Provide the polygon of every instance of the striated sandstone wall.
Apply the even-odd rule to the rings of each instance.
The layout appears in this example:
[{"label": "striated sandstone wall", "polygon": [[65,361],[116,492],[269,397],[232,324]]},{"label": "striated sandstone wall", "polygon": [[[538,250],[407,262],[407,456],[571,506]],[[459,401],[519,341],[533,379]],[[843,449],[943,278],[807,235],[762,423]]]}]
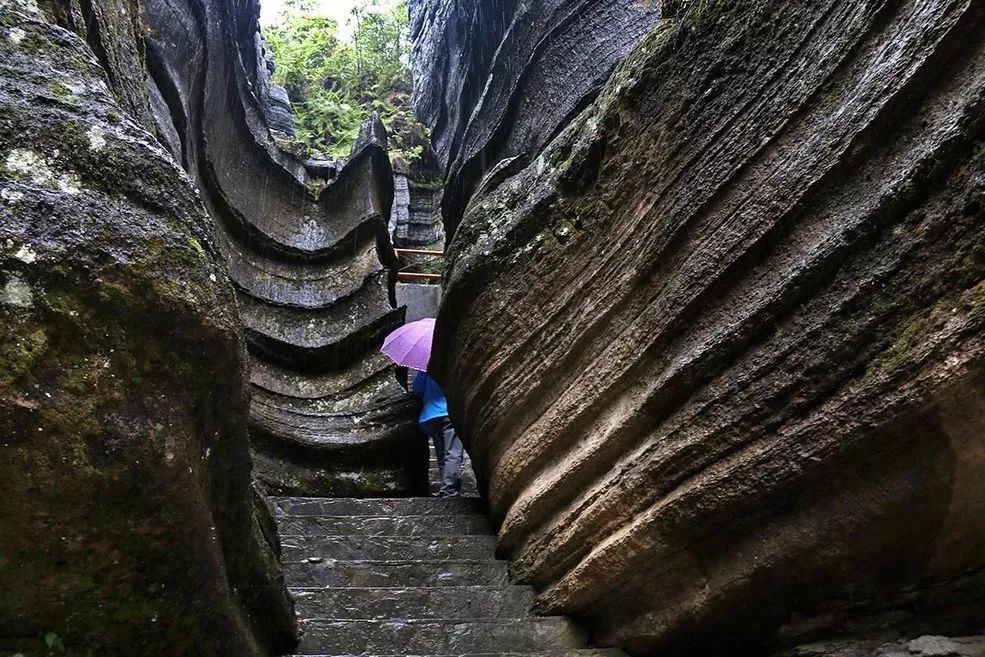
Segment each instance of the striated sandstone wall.
[{"label": "striated sandstone wall", "polygon": [[446,230],[452,234],[460,221],[465,205],[484,176],[494,169],[504,175],[521,169],[573,115],[591,101],[611,72],[613,66],[660,17],[657,0],[547,0],[535,3],[501,0],[482,2],[460,2],[456,0],[410,0],[414,79],[414,106],[421,119],[432,128],[432,140],[440,167],[447,174],[442,204]]},{"label": "striated sandstone wall", "polygon": [[[535,130],[519,169],[489,158],[453,240],[433,363],[501,525],[500,542],[520,577],[539,586],[544,609],[577,614],[594,624],[596,638],[642,655],[751,654],[847,635],[909,636],[980,631],[985,608],[985,274],[985,4],[972,0],[694,2],[642,39],[609,80],[602,94],[559,132]],[[445,84],[447,72],[430,57],[455,33],[465,62],[496,52],[484,38],[467,39],[475,17],[504,4],[481,1],[472,9],[425,1],[417,6],[417,71],[436,70],[417,101],[446,160],[450,195],[463,188],[464,114],[473,130],[537,123],[541,114],[526,115],[524,93],[511,97],[511,120],[485,119],[482,106]],[[485,89],[491,66],[457,67],[465,89]],[[595,41],[619,32],[608,22]],[[538,76],[567,75],[558,64]]]},{"label": "striated sandstone wall", "polygon": [[278,115],[277,100],[269,98],[268,64],[257,41],[257,1],[234,5],[216,0],[146,1],[144,5],[152,96],[161,97],[153,115],[159,135],[171,135],[171,150],[203,191],[233,283],[249,346],[251,387],[250,428],[257,473],[267,489],[282,494],[347,495],[403,494],[426,488],[426,446],[416,425],[415,401],[396,383],[391,362],[378,351],[384,336],[403,322],[403,311],[395,307],[391,270],[396,263],[386,230],[394,189],[383,124],[370,119],[347,162],[305,162],[283,150],[268,129],[268,115]]}]

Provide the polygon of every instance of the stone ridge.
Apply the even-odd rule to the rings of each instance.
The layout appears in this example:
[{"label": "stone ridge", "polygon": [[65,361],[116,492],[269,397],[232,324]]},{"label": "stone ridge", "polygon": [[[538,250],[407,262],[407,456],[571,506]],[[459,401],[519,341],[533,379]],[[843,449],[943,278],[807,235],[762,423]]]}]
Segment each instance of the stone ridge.
[{"label": "stone ridge", "polygon": [[406,498],[388,499],[271,498],[283,542],[286,579],[297,606],[302,632],[299,654],[310,655],[540,655],[544,657],[626,657],[618,650],[586,650],[584,635],[566,618],[533,616],[534,593],[532,587],[510,585],[506,563],[493,558],[493,533],[477,499]]},{"label": "stone ridge", "polygon": [[[441,221],[440,205],[441,193],[440,183],[414,173],[394,172],[394,204],[390,219],[389,229],[393,242],[396,247],[444,251],[444,230]],[[422,262],[419,258],[409,260],[414,263]]]},{"label": "stone ridge", "polygon": [[[284,493],[336,495],[397,495],[426,490],[426,446],[417,437],[415,402],[397,383],[388,360],[377,353],[385,335],[403,322],[403,309],[395,309],[392,270],[396,264],[386,226],[393,194],[392,172],[386,153],[386,133],[377,118],[367,122],[350,157],[345,162],[307,164],[279,147],[290,127],[268,78],[269,63],[257,32],[257,0],[243,3],[149,0],[143,4],[154,120],[161,138],[197,184],[212,217],[238,299],[251,362],[251,430],[257,475],[268,490]],[[276,140],[267,125],[270,115],[275,118]]]},{"label": "stone ridge", "polygon": [[[522,579],[541,588],[543,609],[587,618],[602,638],[635,653],[663,655],[757,653],[849,635],[975,632],[985,614],[985,525],[981,523],[985,384],[985,149],[985,6],[966,0],[879,2],[758,0],[693,3],[679,21],[655,28],[620,65],[597,101],[580,114],[527,165],[504,164],[473,198],[449,250],[449,276],[436,336],[437,372],[501,527],[500,545]],[[419,70],[446,38],[433,25],[459,26],[499,3],[419,17]],[[455,120],[432,101],[440,148]],[[485,68],[459,68],[462,85],[484,88]],[[484,45],[461,34],[458,43]]]}]

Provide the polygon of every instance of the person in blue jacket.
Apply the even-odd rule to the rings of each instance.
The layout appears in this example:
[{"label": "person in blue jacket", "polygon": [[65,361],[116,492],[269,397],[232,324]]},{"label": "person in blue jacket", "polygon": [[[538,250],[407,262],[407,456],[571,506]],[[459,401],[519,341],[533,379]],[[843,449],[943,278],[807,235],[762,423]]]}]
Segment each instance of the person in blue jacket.
[{"label": "person in blue jacket", "polygon": [[442,485],[437,495],[444,497],[454,497],[459,495],[464,447],[449,418],[446,398],[439,385],[424,371],[417,373],[411,385],[412,392],[423,400],[422,408],[419,418],[419,422],[423,430],[432,440],[442,478]]}]

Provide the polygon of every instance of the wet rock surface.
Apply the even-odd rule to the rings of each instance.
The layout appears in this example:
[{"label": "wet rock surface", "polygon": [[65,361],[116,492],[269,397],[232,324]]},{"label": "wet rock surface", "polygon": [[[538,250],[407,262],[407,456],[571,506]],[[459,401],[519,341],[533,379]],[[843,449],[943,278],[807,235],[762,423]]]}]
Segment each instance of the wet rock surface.
[{"label": "wet rock surface", "polygon": [[621,651],[585,649],[584,633],[568,618],[534,616],[534,593],[531,587],[510,585],[507,562],[494,559],[492,528],[477,498],[429,498],[387,499],[272,498],[285,549],[285,572],[301,618],[302,634],[298,655],[425,655],[565,657],[626,657]]},{"label": "wet rock surface", "polygon": [[249,346],[252,393],[250,423],[257,474],[268,490],[291,494],[334,495],[398,495],[426,488],[426,453],[417,431],[415,402],[397,383],[391,363],[377,352],[385,335],[403,322],[403,311],[395,308],[390,268],[396,265],[386,228],[393,196],[392,172],[386,153],[386,133],[378,119],[368,121],[350,157],[342,163],[306,162],[280,148],[288,130],[286,98],[269,82],[270,62],[256,33],[258,3],[148,1],[144,3],[145,19],[151,27],[147,43],[151,79],[166,102],[167,112],[154,114],[160,135],[176,133],[181,148],[174,153],[203,192],[236,293]]},{"label": "wet rock surface", "polygon": [[[858,634],[900,637],[977,634],[984,614],[985,526],[980,521],[985,498],[985,340],[985,176],[985,7],[967,2],[695,2],[642,39],[609,80],[600,97],[558,133],[514,103],[511,125],[526,126],[527,148],[548,144],[519,164],[475,136],[504,129],[498,113],[488,114],[466,90],[487,88],[489,43],[468,36],[504,3],[415,3],[417,72],[436,71],[417,99],[448,165],[450,194],[462,193],[464,161],[484,151],[491,173],[472,199],[453,240],[433,365],[501,527],[500,550],[513,556],[516,574],[539,588],[542,608],[590,619],[597,639],[618,644],[634,654],[761,654]],[[451,65],[434,57],[450,41],[466,44]]]},{"label": "wet rock surface", "polygon": [[151,110],[143,91],[143,60],[134,32],[140,25],[136,3],[100,1],[89,3],[0,3],[0,243],[0,590],[0,653],[45,656],[60,648],[74,655],[225,655],[260,656],[292,649],[297,627],[277,557],[279,546],[268,511],[252,488],[247,423],[249,396],[245,381],[245,352],[213,225],[192,182],[147,130]]},{"label": "wet rock surface", "polygon": [[807,645],[782,653],[781,657],[857,657],[861,656],[872,657],[985,657],[985,636],[948,637],[936,635],[924,635],[911,640],[884,642],[876,640],[864,641],[836,641]]},{"label": "wet rock surface", "polygon": [[410,0],[411,28],[414,41],[414,104],[420,119],[432,127],[432,139],[446,182],[442,203],[446,229],[453,234],[469,199],[483,177],[500,162],[513,157],[527,163],[568,120],[594,97],[619,59],[661,18],[657,0],[551,0],[539,3],[508,1],[463,3],[455,0]]},{"label": "wet rock surface", "polygon": [[273,54],[266,45],[259,31],[255,36],[257,55],[256,96],[260,102],[267,123],[273,133],[293,139],[295,135],[294,128],[294,120],[289,96],[286,89],[272,81],[275,65]]},{"label": "wet rock surface", "polygon": [[441,217],[441,187],[440,178],[420,176],[412,173],[396,172],[394,178],[394,203],[389,227],[393,243],[396,247],[443,251],[445,235]]}]

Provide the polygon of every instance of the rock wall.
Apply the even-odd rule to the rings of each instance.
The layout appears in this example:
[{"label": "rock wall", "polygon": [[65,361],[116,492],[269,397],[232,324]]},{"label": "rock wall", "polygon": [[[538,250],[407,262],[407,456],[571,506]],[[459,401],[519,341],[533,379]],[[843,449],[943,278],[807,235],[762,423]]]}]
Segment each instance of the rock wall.
[{"label": "rock wall", "polygon": [[502,0],[482,2],[461,2],[457,0],[410,0],[414,79],[414,106],[421,120],[432,128],[432,139],[441,169],[447,174],[442,205],[446,229],[451,236],[460,221],[465,205],[484,176],[495,168],[504,173],[521,169],[573,115],[589,103],[608,77],[615,63],[661,16],[656,0],[548,0],[536,3]]},{"label": "rock wall", "polygon": [[0,650],[3,654],[148,655],[258,657],[292,650],[297,628],[277,556],[279,546],[268,510],[252,488],[247,426],[249,396],[245,381],[245,353],[213,226],[192,182],[149,132],[151,109],[144,92],[144,70],[137,3],[123,0],[42,3],[3,0],[0,9],[0,245]]},{"label": "rock wall", "polygon": [[414,173],[394,173],[394,204],[390,222],[390,232],[394,246],[407,248],[443,250],[445,235],[440,211],[441,188],[440,177],[415,175]]},{"label": "rock wall", "polygon": [[266,118],[278,101],[269,97],[268,67],[256,40],[258,3],[250,1],[235,5],[215,0],[147,0],[144,5],[153,93],[163,101],[154,116],[158,130],[180,160],[203,192],[233,281],[249,345],[252,394],[250,413],[252,442],[258,475],[268,489],[281,494],[348,495],[402,494],[426,488],[426,445],[418,433],[414,400],[397,384],[390,362],[378,352],[384,336],[403,321],[403,311],[395,308],[391,268],[396,264],[386,231],[393,191],[385,131],[377,119],[368,121],[348,161],[307,165],[281,147],[286,143],[271,136]]},{"label": "rock wall", "polygon": [[[896,637],[979,631],[985,614],[985,332],[985,4],[973,0],[756,2],[693,2],[647,34],[620,65],[599,97],[556,134],[529,86],[504,95],[487,56],[516,50],[505,34],[483,27],[500,2],[414,4],[418,75],[432,68],[435,76],[419,87],[418,104],[448,165],[449,194],[471,199],[452,244],[432,368],[448,392],[453,418],[466,439],[517,574],[538,586],[544,610],[575,613],[594,624],[596,638],[641,655],[757,654],[846,635]],[[513,69],[513,79],[538,80],[563,104],[552,82],[568,80],[568,64],[537,68],[535,59]],[[529,136],[521,167],[509,163],[515,151],[469,135],[515,129]],[[485,98],[510,98],[509,113],[487,115],[475,89],[490,89]],[[481,186],[462,167],[475,152],[487,154]],[[592,25],[588,44],[622,31],[621,22]],[[620,1],[593,5],[605,17]],[[436,57],[451,42],[452,61]]]}]

